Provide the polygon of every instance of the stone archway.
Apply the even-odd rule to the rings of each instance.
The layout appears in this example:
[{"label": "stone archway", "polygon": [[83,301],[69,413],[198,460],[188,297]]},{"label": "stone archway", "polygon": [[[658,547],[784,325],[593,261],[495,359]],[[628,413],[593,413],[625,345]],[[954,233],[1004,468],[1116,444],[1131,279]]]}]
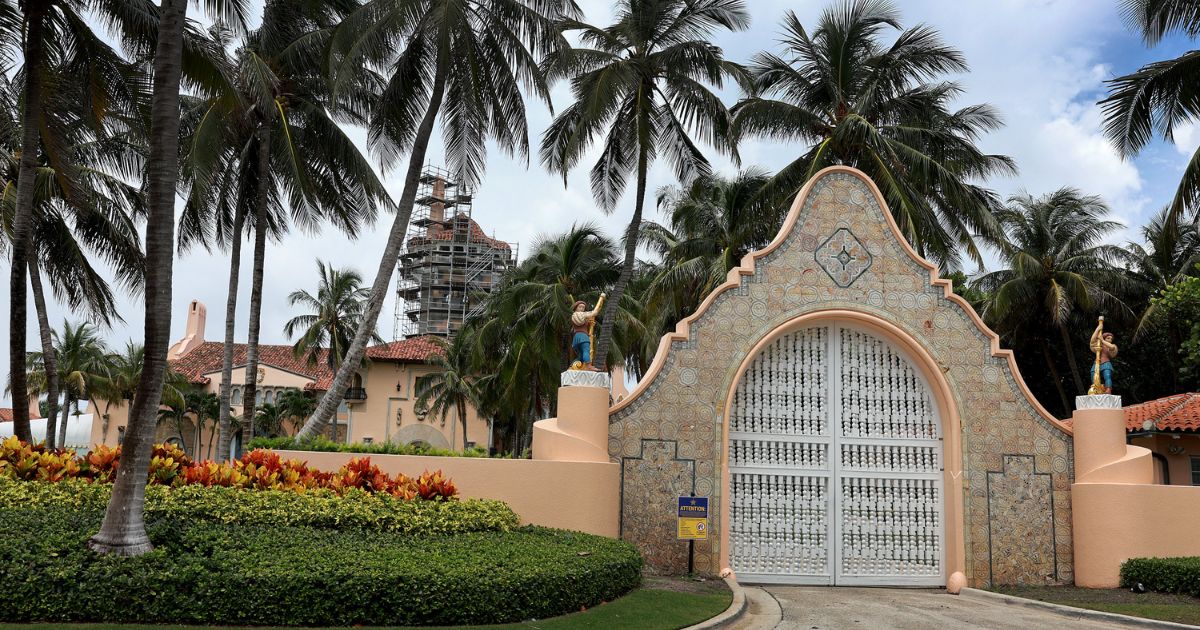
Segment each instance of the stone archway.
[{"label": "stone archway", "polygon": [[647,374],[630,395],[610,410],[609,457],[622,465],[622,536],[638,545],[650,566],[668,572],[687,570],[689,549],[675,540],[674,496],[709,496],[710,539],[696,543],[693,558],[697,570],[714,574],[730,566],[729,477],[727,413],[745,369],[772,337],[814,318],[843,318],[866,325],[875,335],[907,353],[929,384],[940,412],[944,439],[945,565],[942,577],[962,569],[971,585],[1071,582],[1072,568],[1070,489],[1073,455],[1069,429],[1047,413],[1027,390],[1012,358],[969,305],[951,291],[950,282],[937,277],[935,266],[919,257],[903,238],[875,185],[861,171],[833,166],[814,177],[799,194],[777,238],[763,250],[748,255],[694,313],[663,338]]},{"label": "stone archway", "polygon": [[727,400],[723,490],[730,503],[721,527],[728,538],[722,564],[731,567],[742,581],[764,583],[932,586],[944,584],[947,574],[962,570],[960,481],[944,471],[957,469],[961,458],[956,416],[946,404],[944,386],[924,351],[874,317],[846,312],[819,312],[782,325],[761,340],[743,362]]}]

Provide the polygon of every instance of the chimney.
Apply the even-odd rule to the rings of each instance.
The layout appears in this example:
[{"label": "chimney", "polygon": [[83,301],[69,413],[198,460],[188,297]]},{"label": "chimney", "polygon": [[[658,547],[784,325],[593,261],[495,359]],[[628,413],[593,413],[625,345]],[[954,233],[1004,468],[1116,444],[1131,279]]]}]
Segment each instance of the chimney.
[{"label": "chimney", "polygon": [[187,323],[184,337],[170,347],[167,358],[171,361],[180,359],[194,348],[204,343],[204,335],[206,320],[206,306],[197,300],[192,300],[189,305],[187,315]]},{"label": "chimney", "polygon": [[40,400],[39,396],[35,394],[31,394],[29,397],[29,407],[28,414],[30,419],[36,419],[41,418],[40,407]]}]

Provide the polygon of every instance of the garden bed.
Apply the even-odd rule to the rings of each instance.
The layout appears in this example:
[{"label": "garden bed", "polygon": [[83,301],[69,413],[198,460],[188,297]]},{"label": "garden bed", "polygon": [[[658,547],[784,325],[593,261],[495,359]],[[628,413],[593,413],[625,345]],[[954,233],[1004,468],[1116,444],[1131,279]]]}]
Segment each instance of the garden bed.
[{"label": "garden bed", "polygon": [[0,584],[0,605],[5,621],[177,623],[227,625],[438,625],[500,623],[555,616],[608,602],[639,585],[642,560],[628,543],[579,533],[531,527],[505,531],[480,531],[446,535],[417,535],[366,529],[228,522],[202,518],[151,515],[147,528],[157,550],[139,558],[104,557],[85,550],[84,541],[98,529],[103,511],[91,505],[36,503],[24,506],[0,505]]}]

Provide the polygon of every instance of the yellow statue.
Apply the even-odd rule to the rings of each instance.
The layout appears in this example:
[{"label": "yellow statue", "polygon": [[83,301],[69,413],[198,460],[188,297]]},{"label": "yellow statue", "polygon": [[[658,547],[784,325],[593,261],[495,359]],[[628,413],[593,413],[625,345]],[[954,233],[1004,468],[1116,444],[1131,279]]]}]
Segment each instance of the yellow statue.
[{"label": "yellow statue", "polygon": [[575,370],[594,370],[591,359],[591,348],[594,344],[594,334],[595,320],[602,311],[606,296],[603,292],[594,309],[588,312],[586,301],[575,301],[571,318],[573,332],[571,346],[576,358],[570,369]]},{"label": "yellow statue", "polygon": [[1100,315],[1098,325],[1090,339],[1090,346],[1095,355],[1095,361],[1092,372],[1093,378],[1093,383],[1088,392],[1089,395],[1112,394],[1112,376],[1113,370],[1111,360],[1117,356],[1118,348],[1113,342],[1113,334],[1103,332],[1104,317]]}]

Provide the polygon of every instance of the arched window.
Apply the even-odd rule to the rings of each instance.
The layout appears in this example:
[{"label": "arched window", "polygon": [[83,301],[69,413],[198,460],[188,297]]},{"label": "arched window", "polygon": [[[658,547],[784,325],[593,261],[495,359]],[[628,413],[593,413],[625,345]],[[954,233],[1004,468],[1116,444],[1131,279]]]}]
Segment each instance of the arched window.
[{"label": "arched window", "polygon": [[242,405],[242,390],[239,388],[233,388],[231,396],[230,404],[235,405]]},{"label": "arched window", "polygon": [[263,391],[257,389],[255,399],[255,405],[261,405],[263,401]]},{"label": "arched window", "polygon": [[272,390],[268,390],[265,396],[265,400],[267,404],[272,404],[274,399],[274,393]]}]

